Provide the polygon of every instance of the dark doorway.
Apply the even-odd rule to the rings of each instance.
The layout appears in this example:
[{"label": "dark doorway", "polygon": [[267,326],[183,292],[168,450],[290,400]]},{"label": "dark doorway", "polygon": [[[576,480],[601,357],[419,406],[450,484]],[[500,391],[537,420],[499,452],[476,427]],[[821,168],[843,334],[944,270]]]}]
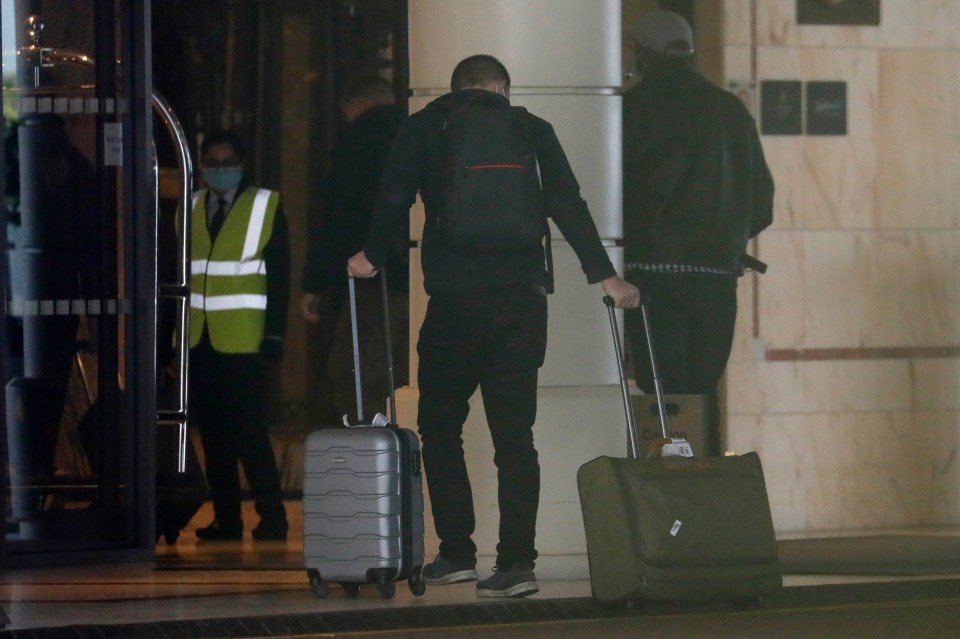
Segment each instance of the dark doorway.
[{"label": "dark doorway", "polygon": [[[336,317],[332,312],[316,324],[306,325],[298,309],[300,276],[306,256],[306,244],[322,202],[320,187],[342,120],[337,104],[344,88],[355,75],[376,73],[392,82],[398,101],[405,102],[409,88],[406,62],[407,0],[167,0],[152,3],[154,87],[170,102],[185,127],[194,155],[204,132],[216,128],[233,128],[248,144],[252,182],[281,191],[290,227],[292,264],[291,277],[292,295],[284,360],[271,392],[268,412],[274,437],[297,439],[305,431],[341,420],[333,408],[332,393],[324,374]],[[176,194],[161,188],[161,205],[166,213],[176,207]],[[161,177],[172,171],[168,150],[159,148]],[[172,226],[161,219],[161,247]]]}]

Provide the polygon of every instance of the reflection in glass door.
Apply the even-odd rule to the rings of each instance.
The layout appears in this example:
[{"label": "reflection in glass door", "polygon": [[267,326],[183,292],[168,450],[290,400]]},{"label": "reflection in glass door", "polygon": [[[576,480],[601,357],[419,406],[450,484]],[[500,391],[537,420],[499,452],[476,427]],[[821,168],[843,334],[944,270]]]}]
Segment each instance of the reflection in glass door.
[{"label": "reflection in glass door", "polygon": [[139,58],[129,42],[144,42],[143,34],[130,34],[144,3],[118,0],[2,0],[4,147],[5,318],[2,331],[7,474],[5,555],[10,559],[29,554],[147,548],[149,518],[140,507],[152,469],[143,449],[153,404],[144,388],[152,388],[152,324],[155,290],[151,285],[155,223],[142,192],[148,183],[142,143],[149,131],[140,112],[146,102],[134,76],[145,75],[131,63]]}]

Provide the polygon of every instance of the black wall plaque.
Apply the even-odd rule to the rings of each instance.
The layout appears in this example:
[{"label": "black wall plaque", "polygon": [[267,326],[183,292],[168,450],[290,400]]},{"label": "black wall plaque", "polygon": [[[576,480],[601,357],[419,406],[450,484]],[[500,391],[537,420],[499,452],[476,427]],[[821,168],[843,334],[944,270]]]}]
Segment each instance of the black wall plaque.
[{"label": "black wall plaque", "polygon": [[846,25],[862,25],[875,26],[880,24],[880,0],[797,0],[797,24]]},{"label": "black wall plaque", "polygon": [[802,83],[798,81],[761,81],[761,133],[768,135],[800,135],[802,131]]},{"label": "black wall plaque", "polygon": [[846,82],[838,81],[811,81],[806,84],[806,133],[810,135],[847,135],[847,90]]}]

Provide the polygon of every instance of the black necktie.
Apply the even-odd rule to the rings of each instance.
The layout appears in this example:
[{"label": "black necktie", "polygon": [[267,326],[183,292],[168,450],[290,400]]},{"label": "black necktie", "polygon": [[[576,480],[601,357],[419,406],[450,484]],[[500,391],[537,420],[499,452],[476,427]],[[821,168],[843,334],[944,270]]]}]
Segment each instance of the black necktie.
[{"label": "black necktie", "polygon": [[222,228],[226,214],[226,201],[218,197],[215,211],[214,212],[209,227],[211,239],[215,239]]}]

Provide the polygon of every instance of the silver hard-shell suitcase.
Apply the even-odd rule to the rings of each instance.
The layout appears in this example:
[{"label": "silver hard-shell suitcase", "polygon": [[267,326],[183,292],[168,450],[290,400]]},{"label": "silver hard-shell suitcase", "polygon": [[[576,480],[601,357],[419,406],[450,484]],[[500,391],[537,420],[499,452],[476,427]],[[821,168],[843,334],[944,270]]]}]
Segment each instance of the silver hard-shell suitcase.
[{"label": "silver hard-shell suitcase", "polygon": [[305,443],[303,499],[304,561],[311,587],[316,597],[325,598],[329,592],[328,582],[340,583],[348,597],[357,597],[362,583],[376,584],[382,598],[393,598],[396,581],[406,579],[412,593],[418,597],[426,591],[421,575],[424,553],[424,534],[421,459],[418,438],[412,430],[396,427],[387,296],[385,276],[381,273],[390,393],[390,421],[378,414],[373,420],[364,420],[357,329],[355,288],[353,278],[349,283],[353,335],[355,376],[357,388],[357,422],[350,427],[318,430],[309,434]]}]

